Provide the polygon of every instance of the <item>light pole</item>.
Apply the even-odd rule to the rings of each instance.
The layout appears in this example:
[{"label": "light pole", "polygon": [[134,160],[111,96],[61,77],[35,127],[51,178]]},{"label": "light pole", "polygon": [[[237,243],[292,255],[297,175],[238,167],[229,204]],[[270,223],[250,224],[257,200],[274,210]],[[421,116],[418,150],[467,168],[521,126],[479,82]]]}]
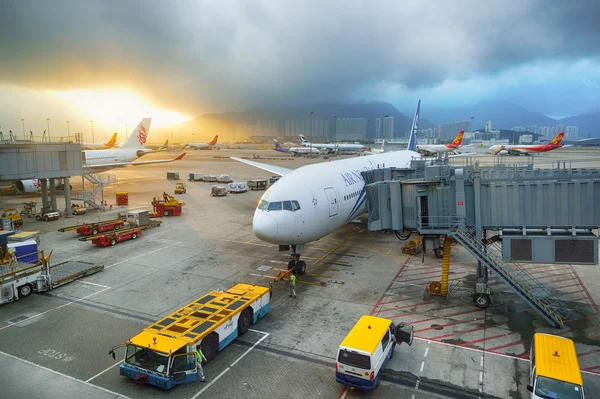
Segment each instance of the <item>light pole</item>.
[{"label": "light pole", "polygon": [[70,127],[68,119],[66,122],[67,123],[68,135],[68,142],[70,142]]},{"label": "light pole", "polygon": [[48,118],[46,118],[47,122],[47,128],[48,134],[47,138],[48,142],[52,141],[50,139],[50,130],[49,123],[50,119]]},{"label": "light pole", "polygon": [[24,121],[24,119],[21,119],[22,123],[23,133],[23,137],[25,138]]},{"label": "light pole", "polygon": [[94,122],[93,120],[89,121],[91,122],[92,132],[92,143],[96,142],[94,140]]}]

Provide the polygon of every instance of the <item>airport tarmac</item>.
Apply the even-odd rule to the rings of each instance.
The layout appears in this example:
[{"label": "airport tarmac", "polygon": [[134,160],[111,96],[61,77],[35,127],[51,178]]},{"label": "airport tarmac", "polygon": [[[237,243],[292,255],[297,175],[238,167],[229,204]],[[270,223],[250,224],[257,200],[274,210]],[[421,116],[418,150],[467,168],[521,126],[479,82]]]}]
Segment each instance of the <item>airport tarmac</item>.
[{"label": "airport tarmac", "polygon": [[[412,257],[401,253],[402,242],[392,234],[367,232],[365,223],[352,223],[308,247],[303,258],[308,262],[307,275],[299,277],[297,301],[288,297],[285,281],[273,284],[272,312],[253,326],[251,332],[235,341],[204,368],[209,382],[184,385],[165,392],[119,376],[121,349],[114,361],[107,350],[133,336],[144,327],[211,290],[224,289],[239,282],[267,285],[278,271],[286,268],[287,254],[252,236],[252,216],[262,190],[218,198],[209,196],[212,183],[187,182],[187,173],[230,174],[235,181],[270,177],[270,173],[230,160],[228,156],[262,157],[256,161],[294,168],[323,159],[290,158],[271,151],[191,151],[178,163],[125,168],[108,172],[117,176],[117,184],[107,187],[105,197],[113,210],[47,222],[25,219],[23,230],[40,230],[42,249],[53,250],[52,263],[76,259],[104,264],[106,270],[44,294],[38,294],[0,307],[0,383],[6,396],[19,397],[69,398],[73,397],[110,398],[121,397],[138,398],[170,396],[180,398],[314,398],[370,397],[377,398],[526,398],[529,343],[534,332],[549,332],[575,339],[588,397],[600,389],[600,334],[599,330],[600,274],[597,266],[532,265],[532,270],[562,294],[575,311],[564,329],[556,330],[522,309],[506,307],[511,292],[499,283],[494,287],[502,294],[496,305],[485,310],[478,309],[456,289],[448,298],[426,298],[423,294],[428,281],[439,280],[442,262],[430,253]],[[365,396],[335,383],[335,357],[338,344],[362,314],[372,314],[414,324],[416,338],[412,346],[400,345],[387,367],[381,387]],[[150,208],[151,196],[173,191],[176,182],[166,180],[166,171],[178,171],[188,190],[178,197],[186,202],[183,216],[164,218],[163,226],[145,231],[139,239],[104,248],[77,241],[75,232],[59,233],[58,228],[87,221],[107,219],[116,214],[115,191],[128,191],[131,209]],[[569,158],[573,167],[600,167],[600,151],[571,149],[532,158],[542,168]],[[475,273],[476,260],[460,247],[452,247],[451,284],[457,285]],[[496,157],[474,156],[481,164],[530,162],[530,157]],[[42,199],[37,195],[0,197],[0,207]],[[459,157],[451,162],[471,162]],[[150,155],[163,159],[166,153]]]}]

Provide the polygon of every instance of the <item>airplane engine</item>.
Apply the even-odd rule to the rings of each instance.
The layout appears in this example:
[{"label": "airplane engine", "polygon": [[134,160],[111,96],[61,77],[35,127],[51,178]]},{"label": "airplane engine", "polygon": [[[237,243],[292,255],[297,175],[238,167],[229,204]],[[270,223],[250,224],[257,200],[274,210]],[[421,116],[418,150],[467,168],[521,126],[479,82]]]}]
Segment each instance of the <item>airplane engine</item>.
[{"label": "airplane engine", "polygon": [[136,154],[139,158],[140,157],[144,155],[152,152],[152,150],[146,149],[141,149],[136,152]]},{"label": "airplane engine", "polygon": [[497,154],[500,155],[507,155],[509,153],[508,150],[502,150]]},{"label": "airplane engine", "polygon": [[14,181],[12,185],[18,193],[41,193],[41,187],[37,179],[30,179],[28,180],[20,180]]},{"label": "airplane engine", "polygon": [[[37,193],[41,193],[41,185],[38,179],[31,179],[27,180],[20,180],[14,181],[12,185],[18,193],[24,194]],[[56,189],[60,191],[64,190],[64,185],[62,179],[55,179]],[[70,185],[71,190],[73,185]]]}]

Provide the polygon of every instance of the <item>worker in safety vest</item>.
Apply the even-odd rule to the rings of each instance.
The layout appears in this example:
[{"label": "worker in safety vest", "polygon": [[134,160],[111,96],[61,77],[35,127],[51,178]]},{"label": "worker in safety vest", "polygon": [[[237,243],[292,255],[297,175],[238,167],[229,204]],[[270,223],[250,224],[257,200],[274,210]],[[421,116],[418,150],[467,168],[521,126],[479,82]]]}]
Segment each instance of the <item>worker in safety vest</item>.
[{"label": "worker in safety vest", "polygon": [[206,357],[203,355],[202,350],[202,346],[198,344],[196,351],[196,361],[198,380],[201,382],[207,382],[206,378],[205,378],[202,366],[202,361],[207,361]]},{"label": "worker in safety vest", "polygon": [[292,272],[290,276],[290,297],[296,298],[296,293],[295,289],[296,285],[296,277],[295,272]]}]

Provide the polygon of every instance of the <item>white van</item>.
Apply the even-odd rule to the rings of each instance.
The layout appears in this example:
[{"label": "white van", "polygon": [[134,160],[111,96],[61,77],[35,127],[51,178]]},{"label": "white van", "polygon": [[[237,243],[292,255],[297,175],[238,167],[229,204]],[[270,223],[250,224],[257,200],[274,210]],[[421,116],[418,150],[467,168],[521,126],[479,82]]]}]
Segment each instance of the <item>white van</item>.
[{"label": "white van", "polygon": [[405,323],[395,326],[391,320],[374,316],[366,316],[361,317],[342,342],[338,350],[336,366],[336,381],[347,386],[365,390],[372,390],[379,385],[382,373],[388,360],[392,358],[394,349],[397,343],[405,343],[412,345],[414,330],[413,326]]}]

